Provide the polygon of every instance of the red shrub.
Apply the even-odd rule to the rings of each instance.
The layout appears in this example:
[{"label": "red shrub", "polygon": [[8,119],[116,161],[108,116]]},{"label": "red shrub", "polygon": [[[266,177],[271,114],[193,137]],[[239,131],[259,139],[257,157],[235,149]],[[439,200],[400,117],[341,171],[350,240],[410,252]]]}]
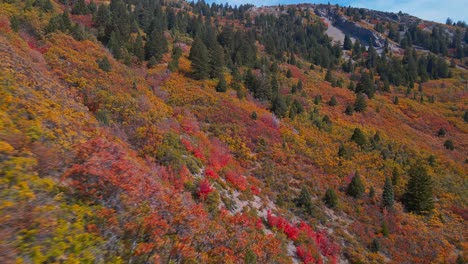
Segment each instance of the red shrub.
[{"label": "red shrub", "polygon": [[205,200],[208,195],[213,191],[213,189],[211,185],[207,179],[202,180],[199,185],[198,196],[201,198],[199,199]]},{"label": "red shrub", "polygon": [[225,176],[227,181],[233,185],[238,189],[242,191],[245,191],[247,188],[247,182],[244,176],[241,175],[236,173],[233,171],[228,171]]},{"label": "red shrub", "polygon": [[218,179],[219,177],[219,175],[211,168],[206,168],[205,172],[205,176],[211,179]]},{"label": "red shrub", "polygon": [[291,224],[285,219],[284,218],[272,215],[270,211],[268,211],[267,215],[267,219],[268,223],[271,227],[275,227],[280,230],[287,235],[288,238],[294,241],[297,240],[299,233],[299,229],[293,225]]},{"label": "red shrub", "polygon": [[303,262],[304,264],[315,263],[315,260],[312,255],[307,249],[304,245],[302,245],[296,247],[297,255]]}]

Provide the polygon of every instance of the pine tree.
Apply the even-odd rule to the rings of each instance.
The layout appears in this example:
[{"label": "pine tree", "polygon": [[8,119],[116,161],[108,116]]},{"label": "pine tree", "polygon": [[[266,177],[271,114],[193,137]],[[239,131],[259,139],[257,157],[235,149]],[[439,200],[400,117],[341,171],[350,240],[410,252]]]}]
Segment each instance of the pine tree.
[{"label": "pine tree", "polygon": [[198,37],[196,37],[191,48],[189,58],[192,62],[192,68],[193,74],[196,79],[205,79],[209,77],[210,70],[209,61],[209,54],[207,49],[205,45],[202,40]]},{"label": "pine tree", "polygon": [[365,188],[361,180],[360,176],[357,171],[355,175],[352,179],[347,189],[347,195],[349,195],[355,198],[359,198],[364,194],[365,190]]},{"label": "pine tree", "polygon": [[422,164],[417,164],[412,166],[408,173],[409,173],[410,178],[408,183],[406,192],[403,196],[403,203],[406,209],[410,212],[414,212],[418,214],[424,214],[430,212],[434,207],[433,195],[432,190],[432,181],[430,176],[428,175],[427,170]]},{"label": "pine tree", "polygon": [[400,180],[400,173],[397,167],[394,167],[394,168],[392,172],[392,184],[393,186],[397,186],[399,184]]},{"label": "pine tree", "polygon": [[218,44],[215,44],[213,48],[211,48],[209,52],[210,56],[209,62],[210,64],[210,77],[213,78],[218,78],[223,75],[224,61],[224,51],[222,47]]},{"label": "pine tree", "polygon": [[452,150],[452,152],[455,148],[453,141],[449,139],[450,140],[446,140],[444,143],[444,147],[449,150]]},{"label": "pine tree", "polygon": [[133,49],[133,54],[135,55],[139,62],[142,62],[145,58],[145,52],[142,38],[140,34],[138,34],[136,39],[135,42]]},{"label": "pine tree", "polygon": [[[146,59],[150,59],[152,57],[156,58],[157,63],[161,61],[165,52],[167,52],[168,48],[168,44],[166,39],[162,31],[158,29],[153,29],[153,31],[152,31],[149,39],[146,43],[145,48],[145,55]],[[206,55],[206,58],[208,58],[208,55]]]},{"label": "pine tree", "polygon": [[363,146],[366,144],[367,144],[367,139],[363,132],[358,128],[355,128],[355,129],[351,138],[351,141],[355,142],[357,144],[362,147]]},{"label": "pine tree", "polygon": [[345,110],[345,114],[350,116],[353,115],[354,111],[354,107],[351,105],[347,105]]},{"label": "pine tree", "polygon": [[360,80],[357,86],[356,87],[356,92],[359,93],[365,93],[369,98],[373,98],[375,91],[375,89],[374,84],[372,80],[372,76],[370,73],[366,73],[364,71],[361,76]]},{"label": "pine tree", "polygon": [[333,77],[331,71],[331,69],[328,69],[326,74],[325,77],[325,81],[330,82],[330,83],[333,82]]},{"label": "pine tree", "polygon": [[296,205],[303,208],[307,214],[312,215],[313,213],[313,206],[310,194],[307,188],[305,187],[304,186],[301,190],[299,197],[296,200]]},{"label": "pine tree", "polygon": [[227,84],[225,79],[224,76],[220,76],[219,79],[219,81],[216,87],[216,91],[219,92],[226,92],[227,90]]},{"label": "pine tree", "polygon": [[349,36],[347,35],[345,35],[343,47],[344,50],[350,50],[354,47],[353,46],[352,42]]},{"label": "pine tree", "polygon": [[360,93],[356,95],[356,99],[354,105],[354,110],[357,112],[364,112],[367,107],[366,98],[364,94]]},{"label": "pine tree", "polygon": [[334,208],[337,206],[338,202],[338,197],[334,189],[330,188],[329,187],[326,191],[325,195],[323,199],[326,206],[330,208]]},{"label": "pine tree", "polygon": [[283,96],[278,94],[275,98],[272,103],[272,111],[279,117],[285,117],[288,109],[288,107],[285,100],[284,100]]},{"label": "pine tree", "polygon": [[112,69],[112,67],[107,57],[105,55],[103,58],[96,61],[98,64],[99,68],[106,72],[110,72]]},{"label": "pine tree", "polygon": [[337,105],[337,101],[335,96],[332,96],[329,102],[328,101],[328,105],[333,107]]},{"label": "pine tree", "polygon": [[392,207],[394,203],[394,192],[392,182],[390,178],[388,177],[386,177],[385,183],[383,189],[382,199],[382,203],[384,207]]}]

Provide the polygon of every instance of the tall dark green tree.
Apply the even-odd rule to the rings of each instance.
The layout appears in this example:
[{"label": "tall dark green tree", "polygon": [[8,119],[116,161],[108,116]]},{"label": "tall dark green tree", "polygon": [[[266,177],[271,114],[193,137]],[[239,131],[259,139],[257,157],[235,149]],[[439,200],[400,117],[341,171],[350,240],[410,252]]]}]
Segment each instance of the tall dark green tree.
[{"label": "tall dark green tree", "polygon": [[357,144],[362,147],[363,146],[368,142],[367,138],[364,134],[359,128],[355,128],[355,129],[352,136],[351,137],[351,141],[355,142]]},{"label": "tall dark green tree", "polygon": [[156,58],[157,63],[161,61],[164,53],[167,52],[168,48],[168,44],[166,39],[161,29],[155,28],[151,33],[149,39],[146,43],[145,48],[145,56],[148,60],[152,57]]},{"label": "tall dark green tree", "polygon": [[338,197],[334,189],[330,188],[329,187],[326,191],[325,195],[323,199],[326,206],[330,208],[334,208],[337,206],[338,202]]},{"label": "tall dark green tree", "polygon": [[310,193],[306,187],[303,187],[301,190],[299,197],[298,196],[296,200],[296,204],[298,207],[302,207],[307,214],[311,215],[313,212],[313,206]]},{"label": "tall dark green tree", "polygon": [[134,44],[133,51],[133,53],[140,63],[141,62],[145,59],[145,51],[143,42],[142,38],[140,34],[138,34]]},{"label": "tall dark green tree", "polygon": [[358,93],[365,93],[370,98],[372,98],[374,96],[375,90],[374,82],[373,82],[371,73],[362,72],[360,80],[357,86],[355,91]]},{"label": "tall dark green tree", "polygon": [[206,46],[203,42],[199,37],[195,37],[190,53],[189,58],[192,62],[192,69],[194,77],[198,79],[205,79],[209,77],[210,70],[209,59],[209,53]]},{"label": "tall dark green tree", "polygon": [[274,99],[272,103],[272,111],[279,117],[285,117],[288,110],[288,107],[286,102],[283,96],[279,94],[274,98]]},{"label": "tall dark green tree", "polygon": [[209,56],[210,56],[209,60],[210,68],[210,77],[213,78],[218,78],[223,75],[225,62],[224,61],[224,51],[222,47],[215,41],[216,42],[213,46],[209,51]]},{"label": "tall dark green tree", "polygon": [[227,83],[224,77],[224,76],[221,75],[219,78],[219,81],[216,87],[216,91],[219,92],[226,92],[227,90]]},{"label": "tall dark green tree", "polygon": [[430,212],[434,208],[433,191],[433,183],[431,178],[428,174],[426,167],[420,164],[414,164],[410,169],[408,173],[410,177],[405,194],[403,195],[403,199],[402,201],[406,209],[410,212],[414,212],[418,214],[424,214]]},{"label": "tall dark green tree", "polygon": [[363,93],[359,93],[356,95],[356,99],[354,105],[354,110],[357,112],[363,112],[365,111],[367,107],[366,97]]},{"label": "tall dark green tree", "polygon": [[365,188],[358,172],[357,171],[355,175],[352,179],[349,185],[348,184],[347,192],[346,190],[347,195],[351,196],[355,198],[361,198],[365,191]]},{"label": "tall dark green tree", "polygon": [[353,46],[352,42],[349,36],[350,35],[345,35],[343,47],[344,50],[351,50]]},{"label": "tall dark green tree", "polygon": [[394,192],[392,182],[390,178],[391,177],[386,177],[385,183],[383,188],[382,201],[382,205],[385,207],[392,207],[394,203]]}]

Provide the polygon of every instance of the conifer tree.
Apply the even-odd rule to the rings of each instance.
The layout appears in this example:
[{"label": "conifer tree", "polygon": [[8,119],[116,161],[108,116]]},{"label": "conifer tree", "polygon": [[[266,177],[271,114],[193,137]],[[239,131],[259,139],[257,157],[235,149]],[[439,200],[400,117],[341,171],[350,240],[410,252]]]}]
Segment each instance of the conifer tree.
[{"label": "conifer tree", "polygon": [[207,49],[204,43],[199,37],[195,37],[190,53],[189,58],[192,62],[192,68],[193,74],[196,79],[205,79],[209,77],[210,70],[209,61],[209,54]]},{"label": "conifer tree", "polygon": [[365,188],[358,172],[357,171],[355,175],[352,179],[347,189],[347,194],[355,198],[359,198],[364,194],[365,190]]},{"label": "conifer tree", "polygon": [[214,47],[209,50],[210,60],[209,58],[210,70],[210,77],[213,78],[219,78],[222,74],[223,76],[224,60],[224,51],[222,47],[218,44],[214,44]]},{"label": "conifer tree", "polygon": [[403,203],[405,207],[408,211],[417,213],[418,214],[422,214],[430,212],[434,207],[432,188],[433,183],[430,176],[428,174],[427,170],[422,164],[417,164],[412,166],[408,173],[410,177],[405,194],[403,196]]},{"label": "conifer tree", "polygon": [[355,142],[357,144],[362,147],[363,146],[366,144],[367,144],[367,139],[363,132],[358,128],[355,128],[355,129],[351,138],[351,141]]},{"label": "conifer tree", "polygon": [[390,178],[388,177],[386,177],[385,183],[383,189],[382,199],[382,203],[384,207],[392,207],[394,203],[394,192],[392,182]]},{"label": "conifer tree", "polygon": [[330,83],[333,82],[333,77],[331,71],[331,69],[328,69],[326,74],[325,77],[325,81],[330,82]]},{"label": "conifer tree", "polygon": [[354,110],[357,112],[364,112],[367,107],[366,98],[363,93],[360,93],[356,95],[356,99],[354,105]]},{"label": "conifer tree", "polygon": [[142,38],[140,34],[138,34],[133,48],[133,54],[135,55],[139,62],[142,62],[145,58],[145,53],[144,46]]},{"label": "conifer tree", "polygon": [[351,116],[353,115],[354,111],[354,107],[351,105],[347,105],[345,110],[345,114]]},{"label": "conifer tree", "polygon": [[288,107],[285,100],[284,100],[283,96],[278,94],[275,98],[272,103],[272,111],[279,117],[285,117],[288,109]]},{"label": "conifer tree", "polygon": [[352,42],[349,36],[350,35],[345,35],[343,47],[344,50],[351,50],[353,46]]},{"label": "conifer tree", "polygon": [[[146,59],[151,59],[149,58],[154,57],[157,62],[161,61],[164,53],[167,52],[168,48],[168,44],[166,39],[162,31],[156,28],[152,30],[152,31],[148,41],[146,42],[145,49],[145,55]],[[207,59],[208,55],[206,55]]]},{"label": "conifer tree", "polygon": [[337,101],[335,96],[332,96],[329,102],[328,101],[328,105],[333,107],[337,105]]},{"label": "conifer tree", "polygon": [[323,199],[326,206],[330,208],[334,208],[337,206],[338,202],[338,197],[334,189],[330,188],[329,187],[326,191],[325,195]]},{"label": "conifer tree", "polygon": [[224,76],[220,76],[219,79],[219,81],[216,87],[216,91],[219,92],[226,92],[227,90],[227,84],[225,79]]},{"label": "conifer tree", "polygon": [[306,187],[302,187],[299,197],[296,200],[296,204],[299,208],[300,207],[304,208],[305,212],[310,215],[313,213],[313,206],[310,193]]}]

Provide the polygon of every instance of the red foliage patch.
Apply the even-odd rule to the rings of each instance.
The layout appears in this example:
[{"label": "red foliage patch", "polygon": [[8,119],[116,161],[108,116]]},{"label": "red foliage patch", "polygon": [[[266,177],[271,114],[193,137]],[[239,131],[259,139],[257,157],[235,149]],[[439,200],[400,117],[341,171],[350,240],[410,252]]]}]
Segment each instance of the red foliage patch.
[{"label": "red foliage patch", "polygon": [[275,227],[280,230],[287,235],[288,238],[294,241],[297,240],[299,233],[299,229],[290,223],[285,219],[281,217],[272,215],[270,211],[268,211],[267,215],[267,219],[268,223],[271,227]]},{"label": "red foliage patch", "polygon": [[198,190],[198,196],[201,198],[199,199],[205,200],[208,195],[214,190],[211,185],[207,179],[205,179],[200,182]]},{"label": "red foliage patch", "polygon": [[247,181],[245,177],[233,171],[228,171],[225,176],[227,181],[232,184],[238,189],[242,191],[245,191],[247,188]]},{"label": "red foliage patch", "polygon": [[211,179],[218,179],[219,177],[219,175],[211,168],[206,168],[205,172],[205,176]]}]

